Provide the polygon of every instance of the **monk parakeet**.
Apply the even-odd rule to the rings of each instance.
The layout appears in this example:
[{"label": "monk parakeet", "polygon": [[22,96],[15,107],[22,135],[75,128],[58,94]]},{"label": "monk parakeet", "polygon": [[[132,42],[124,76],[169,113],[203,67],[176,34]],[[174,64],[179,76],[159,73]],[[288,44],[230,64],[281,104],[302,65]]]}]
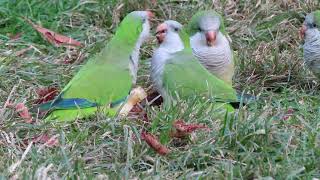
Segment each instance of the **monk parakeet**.
[{"label": "monk parakeet", "polygon": [[51,102],[44,104],[39,108],[42,110],[50,109],[52,111],[46,119],[69,120],[80,118],[87,117],[93,114],[98,110],[102,110],[111,116],[115,115],[121,104],[126,101],[126,99],[132,87],[136,82],[140,47],[149,36],[150,27],[149,23],[149,19],[152,15],[152,13],[148,11],[134,11],[127,15],[120,24],[114,36],[102,51],[88,60],[88,61],[65,87],[57,98]]},{"label": "monk parakeet", "polygon": [[320,24],[320,10],[319,10],[308,14],[305,18],[305,20],[300,30],[300,34],[303,39],[304,37],[303,53],[304,61],[307,66],[313,73],[317,78],[320,78],[320,30],[319,32]]},{"label": "monk parakeet", "polygon": [[172,100],[174,100],[178,97],[181,99],[187,99],[195,95],[199,97],[214,98],[219,101],[236,101],[237,98],[235,90],[228,84],[222,80],[211,74],[206,70],[192,54],[192,50],[189,44],[189,36],[184,31],[181,24],[175,21],[168,20],[158,26],[156,32],[156,36],[160,45],[158,49],[156,49],[153,55],[151,65],[151,78],[156,88],[164,99],[164,103],[170,105]]},{"label": "monk parakeet", "polygon": [[207,11],[201,11],[195,14],[188,25],[187,30],[190,37],[190,43],[194,54],[198,59],[202,65],[214,75],[228,83],[232,85],[232,78],[234,74],[234,69],[233,52],[230,46],[227,33],[226,34],[225,28],[222,17],[218,13],[213,10]]}]

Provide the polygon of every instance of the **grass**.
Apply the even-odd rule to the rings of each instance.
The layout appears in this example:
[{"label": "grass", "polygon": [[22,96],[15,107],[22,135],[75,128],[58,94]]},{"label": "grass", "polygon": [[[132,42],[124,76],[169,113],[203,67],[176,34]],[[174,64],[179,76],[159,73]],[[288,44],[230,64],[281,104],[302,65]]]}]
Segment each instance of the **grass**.
[{"label": "grass", "polygon": [[[159,1],[155,7],[147,1],[126,0],[120,1],[74,1],[4,0],[0,3],[0,98],[1,110],[9,97],[12,102],[25,102],[30,108],[36,96],[35,89],[46,86],[56,86],[61,89],[76,73],[86,59],[101,49],[112,35],[120,19],[132,10],[150,8],[155,12],[158,22],[168,19],[174,19],[186,24],[193,13],[202,9],[214,8],[224,15],[228,31],[233,41],[232,46],[237,52],[237,63],[235,79],[235,87],[261,96],[263,99],[249,106],[241,107],[235,117],[227,118],[217,115],[217,109],[208,104],[197,104],[192,100],[167,110],[157,108],[147,107],[149,118],[154,121],[151,130],[155,133],[166,130],[166,124],[175,119],[181,118],[188,122],[196,122],[208,125],[213,130],[209,132],[199,131],[187,140],[182,141],[174,140],[167,142],[167,146],[171,149],[172,153],[167,156],[159,156],[144,142],[140,140],[141,123],[130,120],[117,121],[101,115],[89,120],[81,120],[71,123],[46,123],[39,119],[33,124],[26,124],[11,108],[6,108],[2,115],[0,122],[0,178],[67,178],[132,179],[136,178],[187,179],[311,179],[320,177],[320,133],[319,86],[317,81],[303,65],[301,43],[297,33],[305,14],[320,7],[317,1],[284,0],[280,1],[210,1],[206,0],[192,1]],[[26,17],[45,27],[83,42],[85,47],[72,51],[62,47],[57,48],[48,43],[21,18]],[[26,140],[43,133],[58,136],[59,146],[50,148],[38,143],[33,145],[14,172],[10,172],[9,167],[20,160],[28,145]],[[156,43],[151,42],[141,49],[143,53],[139,75],[139,83],[145,87],[150,84],[148,76],[149,58]],[[62,64],[64,59],[79,57],[81,53],[83,57],[71,64]],[[16,56],[16,52],[29,46],[33,48],[20,56]],[[11,37],[21,32],[21,37],[14,41]]]}]

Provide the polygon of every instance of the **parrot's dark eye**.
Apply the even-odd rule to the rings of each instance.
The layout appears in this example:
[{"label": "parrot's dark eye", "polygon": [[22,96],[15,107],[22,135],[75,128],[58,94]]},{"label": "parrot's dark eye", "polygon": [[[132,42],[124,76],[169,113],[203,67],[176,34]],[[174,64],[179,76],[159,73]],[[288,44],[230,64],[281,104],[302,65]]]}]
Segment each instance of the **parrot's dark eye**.
[{"label": "parrot's dark eye", "polygon": [[318,26],[314,23],[313,22],[312,27],[316,27]]},{"label": "parrot's dark eye", "polygon": [[174,31],[178,32],[179,30],[179,28],[174,28]]},{"label": "parrot's dark eye", "polygon": [[168,31],[165,29],[158,31],[154,34],[156,35],[166,33]]},{"label": "parrot's dark eye", "polygon": [[146,18],[143,18],[142,21],[142,23],[145,23],[146,22]]},{"label": "parrot's dark eye", "polygon": [[199,26],[198,28],[198,31],[201,32],[202,32],[202,30]]}]

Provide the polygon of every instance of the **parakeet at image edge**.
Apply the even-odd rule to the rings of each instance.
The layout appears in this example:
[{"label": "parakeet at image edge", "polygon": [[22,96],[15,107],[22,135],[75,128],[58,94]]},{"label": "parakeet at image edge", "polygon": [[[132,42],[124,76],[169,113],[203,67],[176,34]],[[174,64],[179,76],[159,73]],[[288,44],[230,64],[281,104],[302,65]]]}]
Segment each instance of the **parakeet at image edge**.
[{"label": "parakeet at image edge", "polygon": [[306,65],[317,78],[320,79],[320,30],[319,32],[320,24],[320,10],[317,10],[306,15],[304,22],[301,28],[300,29],[300,36],[304,39],[303,52],[303,58]]}]

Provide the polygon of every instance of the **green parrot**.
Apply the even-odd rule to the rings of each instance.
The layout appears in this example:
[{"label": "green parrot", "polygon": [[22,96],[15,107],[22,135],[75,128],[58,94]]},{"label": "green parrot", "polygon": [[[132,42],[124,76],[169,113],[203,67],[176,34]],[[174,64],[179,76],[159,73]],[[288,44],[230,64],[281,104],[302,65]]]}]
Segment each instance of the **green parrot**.
[{"label": "green parrot", "polygon": [[305,63],[307,66],[313,73],[316,77],[320,79],[320,30],[319,32],[320,24],[320,10],[318,10],[308,14],[305,18],[305,20],[301,28],[300,29],[300,36],[304,39],[303,52],[303,56]]},{"label": "green parrot", "polygon": [[[178,98],[185,100],[195,95],[207,99],[214,98],[215,101],[219,101],[226,105],[226,102],[237,102],[236,92],[231,85],[211,74],[201,65],[197,59],[193,56],[189,41],[189,36],[183,29],[181,24],[172,20],[168,20],[158,26],[156,32],[156,37],[160,45],[158,49],[156,49],[153,55],[151,63],[151,78],[155,87],[164,99],[165,105],[172,105],[174,101]],[[232,106],[227,105],[228,110],[233,110]]]},{"label": "green parrot", "polygon": [[226,32],[223,20],[219,14],[213,10],[206,11],[201,11],[195,14],[188,25],[186,30],[190,37],[190,42],[193,53],[198,59],[203,66],[210,72],[217,77],[221,79],[230,84],[232,84],[232,80],[234,73],[234,56],[228,40],[229,36]]},{"label": "green parrot", "polygon": [[149,20],[153,15],[150,11],[134,11],[127,15],[120,24],[114,36],[102,51],[91,58],[88,61],[65,87],[57,98],[51,102],[40,105],[40,110],[50,110],[49,116],[45,119],[55,119],[63,121],[73,120],[77,118],[82,118],[90,116],[96,113],[97,110],[103,110],[108,116],[113,116],[118,112],[119,108],[126,100],[132,87],[136,82],[139,57],[139,51],[140,47],[149,36],[150,27]]}]

